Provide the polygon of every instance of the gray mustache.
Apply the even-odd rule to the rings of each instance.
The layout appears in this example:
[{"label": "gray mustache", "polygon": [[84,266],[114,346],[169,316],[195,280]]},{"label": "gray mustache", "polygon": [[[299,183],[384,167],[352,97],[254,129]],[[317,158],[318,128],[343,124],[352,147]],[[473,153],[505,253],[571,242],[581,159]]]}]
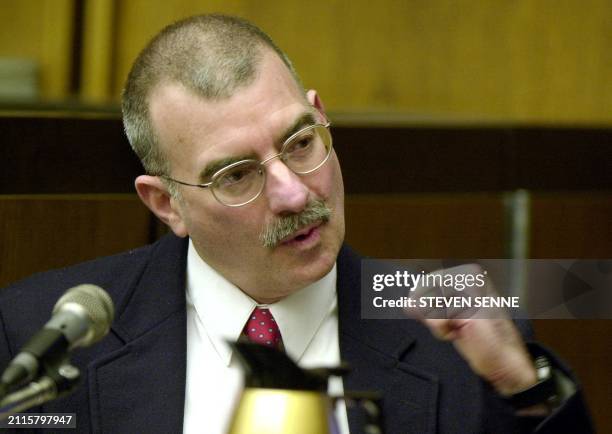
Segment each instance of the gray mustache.
[{"label": "gray mustache", "polygon": [[331,209],[327,206],[323,200],[313,200],[307,204],[306,208],[300,213],[288,216],[276,218],[275,220],[267,224],[259,237],[264,247],[272,248],[277,246],[282,239],[290,235],[304,227],[317,222],[327,222],[331,215]]}]

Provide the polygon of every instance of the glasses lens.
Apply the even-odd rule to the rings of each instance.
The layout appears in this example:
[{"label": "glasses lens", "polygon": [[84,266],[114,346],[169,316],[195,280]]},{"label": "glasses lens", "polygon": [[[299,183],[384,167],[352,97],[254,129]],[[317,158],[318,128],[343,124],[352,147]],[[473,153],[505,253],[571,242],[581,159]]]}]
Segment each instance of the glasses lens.
[{"label": "glasses lens", "polygon": [[249,202],[258,196],[264,185],[264,175],[259,162],[255,161],[245,161],[236,165],[230,166],[217,173],[213,180],[212,189],[215,196],[219,201],[226,205],[233,206],[238,206]]},{"label": "glasses lens", "polygon": [[332,141],[330,132],[324,125],[316,125],[308,128],[301,131],[286,144],[283,150],[283,159],[288,166],[296,173],[303,174],[311,172],[317,169],[326,161],[330,154]]}]

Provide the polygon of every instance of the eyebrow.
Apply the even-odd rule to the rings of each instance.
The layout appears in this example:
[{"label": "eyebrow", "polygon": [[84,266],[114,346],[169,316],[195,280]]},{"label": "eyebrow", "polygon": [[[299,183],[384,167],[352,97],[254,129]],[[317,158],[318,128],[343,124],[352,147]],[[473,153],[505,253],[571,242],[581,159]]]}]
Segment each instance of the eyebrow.
[{"label": "eyebrow", "polygon": [[[200,181],[204,182],[210,179],[218,171],[229,165],[239,161],[252,159],[257,160],[257,156],[253,153],[245,154],[227,157],[212,161],[206,165],[200,174]],[[309,111],[302,114],[289,126],[281,136],[280,143],[284,143],[287,139],[300,130],[305,127],[316,124],[316,119],[314,114]]]},{"label": "eyebrow", "polygon": [[304,112],[301,116],[297,118],[291,126],[285,130],[285,133],[280,137],[283,144],[287,139],[300,130],[308,126],[316,124],[315,116],[312,112],[308,111],[309,112]]},{"label": "eyebrow", "polygon": [[228,157],[222,158],[211,162],[207,164],[203,170],[200,175],[200,181],[204,182],[204,181],[208,180],[217,172],[225,167],[230,165],[239,161],[245,160],[256,159],[256,155],[252,153],[250,154],[246,154]]}]

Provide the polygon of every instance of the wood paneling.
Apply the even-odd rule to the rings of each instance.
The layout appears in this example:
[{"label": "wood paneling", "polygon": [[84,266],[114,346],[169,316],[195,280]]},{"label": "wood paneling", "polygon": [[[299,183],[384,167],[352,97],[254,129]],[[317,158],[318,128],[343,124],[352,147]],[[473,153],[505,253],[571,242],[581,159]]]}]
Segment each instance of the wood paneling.
[{"label": "wood paneling", "polygon": [[38,118],[18,117],[12,118],[0,117],[0,135],[5,146],[0,147],[0,157],[9,163],[0,173],[0,194],[89,193],[134,193],[133,181],[136,175],[143,173],[140,163],[130,148],[124,133],[119,119],[96,118]]},{"label": "wood paneling", "polygon": [[73,34],[74,26],[74,0],[24,0],[20,1],[0,1],[0,56],[29,58],[38,61],[40,68],[40,85],[41,97],[49,99],[64,99],[68,97],[71,75]]},{"label": "wood paneling", "polygon": [[153,222],[148,211],[135,195],[47,196],[38,195],[22,196],[0,196],[0,287],[33,273],[72,264],[86,260],[123,251],[149,243]]},{"label": "wood paneling", "polygon": [[[406,125],[394,127],[373,126],[363,127],[345,124],[332,128],[335,148],[342,166],[346,189],[348,194],[444,192],[502,192],[521,188],[539,191],[612,191],[612,145],[612,128],[527,127],[508,125],[473,125],[469,126],[433,124],[426,127]],[[0,194],[55,193],[133,193],[133,179],[144,171],[129,146],[118,117],[67,117],[59,118],[25,115],[20,117],[0,117],[0,135],[7,146],[0,147],[0,159],[12,162],[0,172]]]},{"label": "wood paneling", "polygon": [[[69,97],[72,63],[81,61],[73,56],[72,47],[81,46],[83,63],[82,90],[82,97],[99,102],[118,98],[131,63],[150,38],[170,22],[196,13],[219,12],[239,15],[251,20],[267,31],[292,58],[306,86],[318,89],[329,110],[350,113],[403,113],[418,119],[493,120],[528,122],[612,123],[612,64],[610,60],[612,3],[606,0],[530,1],[479,0],[470,2],[410,0],[385,0],[376,4],[366,0],[255,2],[247,0],[177,0],[170,2],[162,0],[23,0],[0,3],[0,56],[30,57],[40,62],[42,96],[50,100]],[[74,6],[84,6],[85,13],[82,32]]]},{"label": "wood paneling", "polygon": [[343,125],[333,128],[334,144],[342,165],[347,189],[355,193],[398,193],[431,191],[503,191],[519,189],[544,190],[612,190],[612,146],[612,130],[603,128],[529,127],[508,125],[460,126],[428,126],[364,127]]},{"label": "wood paneling", "polygon": [[531,223],[532,227],[530,256],[534,258],[612,258],[612,193],[598,193],[590,192],[582,194],[541,193],[533,195],[531,201]]},{"label": "wood paneling", "polygon": [[570,366],[582,385],[598,432],[602,434],[612,432],[612,415],[610,411],[612,384],[612,370],[609,359],[612,355],[612,321],[608,320],[537,320],[533,324],[538,340],[553,349]]},{"label": "wood paneling", "polygon": [[[531,200],[531,258],[612,258],[612,194],[608,193],[569,194],[549,193],[533,194]],[[612,320],[538,320],[533,323],[538,339],[558,352],[573,369],[584,386],[585,394],[600,433],[612,433],[612,415],[609,410],[612,402],[612,370],[610,362],[612,355]]]},{"label": "wood paneling", "polygon": [[196,13],[221,12],[244,16],[262,27],[291,57],[306,86],[317,88],[329,109],[343,111],[398,112],[465,119],[495,119],[536,122],[612,122],[612,61],[610,63],[612,3],[606,0],[534,1],[483,0],[468,2],[445,0],[432,2],[387,0],[374,4],[366,0],[344,1],[317,1],[255,2],[236,0],[226,2],[186,0],[168,2],[160,0],[131,0],[118,3],[117,56],[114,95],[118,95],[133,59],[151,37],[170,22]]},{"label": "wood paneling", "polygon": [[347,242],[364,255],[381,258],[499,258],[504,257],[504,208],[501,194],[440,194],[386,195],[350,195],[345,198]]},{"label": "wood paneling", "polygon": [[82,70],[80,94],[83,100],[92,103],[106,103],[110,100],[113,54],[115,40],[114,17],[115,0],[86,0],[84,6],[84,25],[82,53]]}]

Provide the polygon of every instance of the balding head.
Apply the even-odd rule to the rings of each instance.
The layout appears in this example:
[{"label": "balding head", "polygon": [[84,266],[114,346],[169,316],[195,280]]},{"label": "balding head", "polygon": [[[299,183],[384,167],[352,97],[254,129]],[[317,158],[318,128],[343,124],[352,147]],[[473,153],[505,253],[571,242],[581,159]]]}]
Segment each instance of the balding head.
[{"label": "balding head", "polygon": [[228,98],[238,90],[251,84],[256,79],[258,66],[266,49],[272,50],[281,58],[299,84],[299,79],[286,55],[275,45],[268,35],[252,24],[239,18],[221,15],[203,15],[188,18],[164,28],[145,48],[136,59],[128,77],[122,98],[122,107],[124,127],[131,145],[143,164],[146,171],[151,174],[162,174],[170,172],[169,164],[160,147],[149,115],[149,99],[155,87],[169,83],[177,83],[204,99],[217,100]]}]

